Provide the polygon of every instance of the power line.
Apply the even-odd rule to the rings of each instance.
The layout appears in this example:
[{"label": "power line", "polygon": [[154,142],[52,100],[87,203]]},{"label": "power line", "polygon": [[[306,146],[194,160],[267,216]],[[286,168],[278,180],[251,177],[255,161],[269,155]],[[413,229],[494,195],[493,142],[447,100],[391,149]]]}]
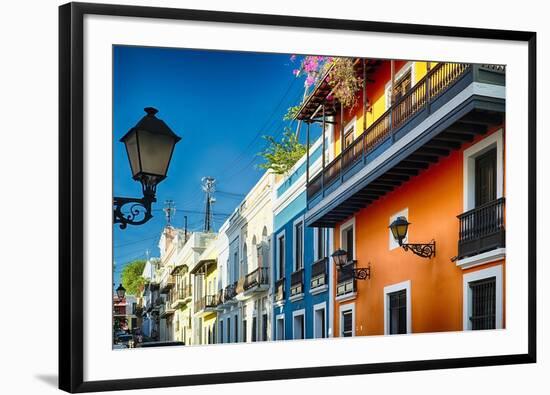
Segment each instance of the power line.
[{"label": "power line", "polygon": [[289,93],[296,82],[297,78],[292,78],[292,79],[285,92],[272,112],[266,120],[266,121],[253,138],[243,151],[233,160],[227,168],[232,168],[246,153],[253,145],[257,138],[261,136],[262,132],[266,129],[266,127],[270,122],[277,112],[282,103]]},{"label": "power line", "polygon": [[131,242],[124,243],[122,244],[114,245],[114,248],[120,248],[135,244],[140,243],[145,241],[155,239],[159,237],[155,235],[155,236],[148,237],[143,239],[131,241]]}]

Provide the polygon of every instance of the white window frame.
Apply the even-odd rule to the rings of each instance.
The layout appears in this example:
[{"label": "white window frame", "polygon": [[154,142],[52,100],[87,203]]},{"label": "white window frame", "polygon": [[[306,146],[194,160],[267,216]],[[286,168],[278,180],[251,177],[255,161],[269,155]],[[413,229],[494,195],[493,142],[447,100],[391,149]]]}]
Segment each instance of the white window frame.
[{"label": "white window frame", "polygon": [[293,272],[297,271],[296,252],[296,247],[297,243],[296,234],[296,226],[301,223],[302,227],[302,238],[301,242],[302,248],[301,256],[302,264],[303,269],[305,265],[304,258],[304,252],[305,248],[304,244],[305,240],[305,223],[304,218],[305,217],[301,216],[293,222],[293,232],[292,230],[293,238],[292,250],[293,254],[292,256],[293,266]]},{"label": "white window frame", "polygon": [[[326,251],[328,243],[327,229],[325,228],[314,228],[313,236],[314,250],[314,261],[317,261],[327,256],[327,251]],[[324,235],[324,249],[323,254],[322,256],[319,250],[318,245],[319,236],[322,232]]]},{"label": "white window frame", "polygon": [[394,284],[384,287],[384,334],[389,335],[390,326],[389,303],[389,294],[402,290],[406,290],[406,310],[407,308],[406,317],[407,321],[406,326],[407,334],[412,333],[412,322],[411,283],[410,279],[402,282]]},{"label": "white window frame", "polygon": [[469,283],[480,280],[492,277],[495,277],[495,297],[496,301],[495,308],[495,329],[503,329],[503,265],[497,265],[488,268],[479,270],[469,273],[463,274],[463,330],[472,330],[469,318],[471,311],[471,307],[472,297]]},{"label": "white window frame", "polygon": [[[277,275],[275,280],[285,277],[285,273],[280,273],[280,261],[281,257],[280,244],[280,238],[283,237],[285,241],[284,249],[286,250],[287,243],[286,232],[284,229],[283,230],[279,232],[276,236],[276,266],[275,271]],[[284,269],[285,271],[287,263],[285,259],[285,267],[283,267],[283,271]],[[286,257],[285,251],[283,251],[284,256]]]},{"label": "white window frame", "polygon": [[496,147],[496,195],[497,199],[504,196],[504,151],[503,130],[502,128],[463,151],[463,213],[475,207],[475,159],[490,150]]},{"label": "white window frame", "polygon": [[[294,310],[292,313],[292,339],[295,340],[301,340],[306,339],[306,322],[305,309],[300,309],[298,310]],[[303,339],[296,339],[295,336],[295,318],[299,316],[302,316],[302,329]]]},{"label": "white window frame", "polygon": [[[395,81],[399,80],[406,72],[411,71],[411,88],[415,86],[416,81],[415,70],[414,66],[415,62],[409,61],[398,71],[395,73],[394,80]],[[385,98],[385,109],[388,110],[390,106],[391,88],[392,83],[390,75],[390,80],[386,83],[384,92]]]},{"label": "white window frame", "polygon": [[[313,307],[313,338],[326,338],[328,337],[327,324],[327,306],[326,302],[320,302],[322,303],[315,304]],[[324,336],[320,337],[317,336],[317,330],[316,332],[317,324],[317,314],[316,314],[318,310],[323,310],[324,312],[324,318],[325,322],[324,329]]]},{"label": "white window frame", "polygon": [[[389,219],[388,225],[389,225],[399,217],[402,216],[406,218],[408,221],[409,215],[409,211],[408,207],[390,216]],[[392,234],[391,229],[388,228],[389,240],[389,249],[390,251],[400,247],[399,243],[395,239]],[[408,237],[410,232],[410,228],[409,228],[406,236],[403,240],[403,243],[408,243]]]},{"label": "white window frame", "polygon": [[356,259],[357,255],[356,254],[356,245],[357,245],[356,241],[357,237],[355,216],[354,216],[340,226],[340,248],[343,248],[344,244],[343,242],[344,236],[344,231],[348,230],[351,226],[353,230],[353,259]]},{"label": "white window frame", "polygon": [[341,143],[341,151],[345,150],[344,149],[344,145],[345,137],[349,131],[349,130],[353,128],[353,140],[357,139],[357,135],[356,124],[357,120],[355,115],[352,120],[351,120],[344,126],[343,133],[340,137]]},{"label": "white window frame", "polygon": [[355,335],[355,302],[350,303],[344,304],[339,306],[339,335],[340,337],[344,337],[343,330],[343,313],[349,311],[353,312],[352,313],[352,337],[356,336]]},{"label": "white window frame", "polygon": [[[285,339],[285,315],[286,314],[282,313],[275,316],[275,341],[280,340],[284,341]],[[279,321],[282,321],[282,336],[279,340]]]}]

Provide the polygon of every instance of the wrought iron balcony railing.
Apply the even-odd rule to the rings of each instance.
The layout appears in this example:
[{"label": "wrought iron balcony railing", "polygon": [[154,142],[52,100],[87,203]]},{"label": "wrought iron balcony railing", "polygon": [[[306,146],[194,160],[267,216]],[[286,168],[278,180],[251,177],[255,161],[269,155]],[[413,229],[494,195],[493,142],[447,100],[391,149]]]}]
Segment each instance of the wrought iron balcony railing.
[{"label": "wrought iron balcony railing", "polygon": [[301,294],[303,294],[304,290],[304,280],[303,282],[304,274],[304,270],[305,269],[301,268],[291,274],[290,296],[291,298]]},{"label": "wrought iron balcony railing", "polygon": [[180,304],[188,302],[191,299],[192,295],[192,285],[188,284],[182,287],[172,289],[170,293],[170,300],[172,304]]},{"label": "wrought iron balcony railing", "polygon": [[505,198],[500,198],[475,208],[457,216],[459,221],[458,259],[479,254],[496,248],[505,247]]},{"label": "wrought iron balcony railing", "polygon": [[212,309],[216,307],[217,303],[217,295],[207,295],[200,297],[196,302],[195,300],[194,309],[195,313],[198,313],[208,309]]},{"label": "wrought iron balcony railing", "polygon": [[237,282],[235,282],[225,287],[225,291],[224,289],[224,302],[226,302],[230,301],[235,298],[235,297],[237,294]]},{"label": "wrought iron balcony railing", "polygon": [[327,266],[328,260],[326,257],[320,259],[313,263],[312,267],[311,278],[311,282],[310,287],[312,291],[327,284]]},{"label": "wrought iron balcony railing", "polygon": [[260,267],[248,274],[244,277],[243,288],[245,291],[260,285],[269,285],[268,271],[268,267]]}]

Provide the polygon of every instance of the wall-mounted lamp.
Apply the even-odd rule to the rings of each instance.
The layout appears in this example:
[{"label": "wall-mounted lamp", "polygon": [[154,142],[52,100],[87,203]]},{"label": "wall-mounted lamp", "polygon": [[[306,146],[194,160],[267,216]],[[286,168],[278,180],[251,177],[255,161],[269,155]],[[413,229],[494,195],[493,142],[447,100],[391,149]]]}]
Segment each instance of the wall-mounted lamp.
[{"label": "wall-mounted lamp", "polygon": [[355,261],[348,259],[348,252],[342,249],[338,249],[331,255],[334,263],[338,269],[340,271],[344,274],[346,274],[356,279],[364,280],[365,279],[370,279],[371,271],[370,261],[366,268],[358,268],[354,267]]},{"label": "wall-mounted lamp", "polygon": [[395,220],[391,223],[389,227],[391,231],[394,238],[405,251],[412,250],[410,251],[419,256],[424,258],[428,258],[435,257],[436,248],[435,247],[435,241],[432,240],[430,243],[403,243],[408,231],[408,226],[412,223],[409,223],[405,217],[401,216]]}]

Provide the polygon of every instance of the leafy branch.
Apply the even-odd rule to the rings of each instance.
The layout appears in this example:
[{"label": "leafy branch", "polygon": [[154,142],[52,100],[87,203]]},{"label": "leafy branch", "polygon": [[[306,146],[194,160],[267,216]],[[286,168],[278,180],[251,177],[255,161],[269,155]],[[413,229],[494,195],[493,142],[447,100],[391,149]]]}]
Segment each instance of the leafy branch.
[{"label": "leafy branch", "polygon": [[259,165],[259,167],[265,170],[271,170],[276,174],[283,175],[287,174],[294,165],[306,152],[306,146],[298,141],[298,138],[288,126],[283,133],[281,141],[277,141],[273,136],[263,136],[268,143],[267,148],[258,154],[264,158],[265,162]]}]

